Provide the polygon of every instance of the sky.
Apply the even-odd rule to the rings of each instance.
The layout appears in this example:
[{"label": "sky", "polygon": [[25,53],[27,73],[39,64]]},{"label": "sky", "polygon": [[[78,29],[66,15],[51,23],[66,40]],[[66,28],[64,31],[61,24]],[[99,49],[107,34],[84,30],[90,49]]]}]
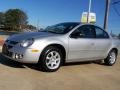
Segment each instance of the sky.
[{"label": "sky", "polygon": [[[44,27],[48,26],[63,22],[80,22],[81,17],[82,13],[88,11],[88,6],[89,0],[1,0],[0,5],[0,12],[5,12],[9,9],[14,9],[18,8],[22,10],[27,13],[28,17],[28,21],[30,25],[31,24],[37,26],[38,23],[39,27],[46,28]],[[96,24],[102,27],[103,27],[104,20],[105,4],[105,0],[92,0],[92,4],[91,11],[92,12],[96,13],[97,19],[97,20]],[[116,14],[115,10],[112,8],[114,7],[111,3],[110,10],[108,24],[108,31],[111,32],[111,31],[116,34],[119,34],[120,32],[120,16]],[[116,5],[115,6],[118,10],[120,13],[120,3]],[[111,0],[111,2],[118,1],[120,0]]]}]

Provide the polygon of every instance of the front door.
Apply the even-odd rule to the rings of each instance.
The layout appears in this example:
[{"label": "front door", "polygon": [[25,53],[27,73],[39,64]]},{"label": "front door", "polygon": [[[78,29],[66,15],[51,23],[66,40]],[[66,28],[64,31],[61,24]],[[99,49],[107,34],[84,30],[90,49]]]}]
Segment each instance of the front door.
[{"label": "front door", "polygon": [[94,54],[95,48],[95,32],[93,28],[92,29],[91,25],[85,25],[81,26],[76,30],[72,32],[69,38],[69,49],[68,58],[68,62],[75,61],[79,61],[90,60],[94,60],[92,59],[96,56],[94,55],[95,53]]}]

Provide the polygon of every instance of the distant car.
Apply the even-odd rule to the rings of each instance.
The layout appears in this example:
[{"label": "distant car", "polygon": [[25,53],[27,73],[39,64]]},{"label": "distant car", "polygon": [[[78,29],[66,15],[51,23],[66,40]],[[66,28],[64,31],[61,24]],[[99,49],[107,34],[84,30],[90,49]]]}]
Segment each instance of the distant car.
[{"label": "distant car", "polygon": [[61,23],[56,25],[50,26],[44,30],[40,32],[33,32],[15,35],[12,36],[7,39],[4,44],[2,52],[4,56],[16,61],[26,63],[35,63],[41,66],[43,70],[51,72],[54,71],[58,70],[61,65],[62,64],[66,62],[74,62],[87,61],[100,60],[104,60],[105,64],[111,66],[116,63],[117,56],[119,52],[120,44],[117,40],[113,40],[111,36],[105,31],[101,28],[95,25],[89,24],[82,24],[74,22],[69,22],[67,23]]}]

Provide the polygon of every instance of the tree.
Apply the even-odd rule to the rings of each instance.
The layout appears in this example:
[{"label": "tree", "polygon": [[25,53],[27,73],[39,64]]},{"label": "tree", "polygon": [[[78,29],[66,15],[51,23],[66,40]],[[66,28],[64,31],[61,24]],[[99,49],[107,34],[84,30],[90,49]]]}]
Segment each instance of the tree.
[{"label": "tree", "polygon": [[5,16],[5,28],[7,28],[9,30],[20,30],[24,28],[27,24],[27,18],[28,20],[26,13],[23,11],[19,9],[8,9],[10,10],[6,11]]},{"label": "tree", "polygon": [[27,25],[27,29],[36,29],[36,27],[32,25]]},{"label": "tree", "polygon": [[119,40],[120,38],[120,33],[118,36]]},{"label": "tree", "polygon": [[0,12],[0,27],[1,29],[4,25],[4,19],[5,21],[4,13]]}]

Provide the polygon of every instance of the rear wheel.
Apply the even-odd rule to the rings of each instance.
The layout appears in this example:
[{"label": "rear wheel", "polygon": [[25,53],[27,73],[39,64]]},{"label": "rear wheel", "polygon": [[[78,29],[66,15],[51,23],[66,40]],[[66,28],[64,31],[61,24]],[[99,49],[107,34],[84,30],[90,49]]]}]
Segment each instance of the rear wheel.
[{"label": "rear wheel", "polygon": [[43,52],[39,61],[40,63],[40,65],[44,71],[51,72],[58,70],[60,67],[62,62],[63,56],[61,52],[61,50],[56,47],[50,46],[51,47],[47,47]]},{"label": "rear wheel", "polygon": [[117,55],[116,51],[115,50],[111,50],[113,51],[110,51],[107,57],[104,61],[106,65],[111,66],[115,64],[116,63]]}]

